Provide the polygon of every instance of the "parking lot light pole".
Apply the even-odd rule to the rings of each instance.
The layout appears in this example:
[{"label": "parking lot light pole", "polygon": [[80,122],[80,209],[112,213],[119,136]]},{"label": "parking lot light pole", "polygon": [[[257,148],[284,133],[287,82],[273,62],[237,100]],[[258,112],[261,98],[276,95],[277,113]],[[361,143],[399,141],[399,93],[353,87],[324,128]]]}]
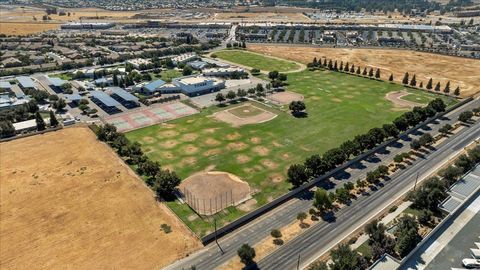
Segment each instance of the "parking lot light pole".
[{"label": "parking lot light pole", "polygon": [[215,241],[217,245],[220,250],[222,255],[224,254],[224,252],[220,245],[219,245],[217,237],[217,231],[216,218],[214,218],[214,222],[215,234]]}]

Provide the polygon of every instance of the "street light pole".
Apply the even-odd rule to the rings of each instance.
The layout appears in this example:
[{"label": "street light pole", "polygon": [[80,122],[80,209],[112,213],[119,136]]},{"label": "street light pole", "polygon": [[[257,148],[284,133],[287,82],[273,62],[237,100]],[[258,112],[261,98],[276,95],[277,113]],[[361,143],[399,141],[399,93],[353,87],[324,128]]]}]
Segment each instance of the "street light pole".
[{"label": "street light pole", "polygon": [[220,245],[219,244],[217,238],[217,231],[216,218],[214,218],[214,222],[215,234],[215,241],[217,245],[220,250],[222,255],[224,254],[224,252]]},{"label": "street light pole", "polygon": [[297,266],[297,270],[299,270],[300,262],[300,252],[298,253]]}]

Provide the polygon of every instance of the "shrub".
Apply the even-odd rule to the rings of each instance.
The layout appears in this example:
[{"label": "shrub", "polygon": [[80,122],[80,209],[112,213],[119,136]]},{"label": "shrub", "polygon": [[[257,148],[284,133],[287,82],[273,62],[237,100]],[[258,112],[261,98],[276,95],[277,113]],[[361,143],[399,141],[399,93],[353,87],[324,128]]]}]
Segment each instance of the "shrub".
[{"label": "shrub", "polygon": [[170,225],[163,223],[165,224],[161,224],[161,229],[167,234],[171,232],[172,232],[171,227],[172,226],[168,226]]},{"label": "shrub", "polygon": [[389,213],[393,213],[394,212],[399,208],[395,205],[393,206],[389,209]]}]

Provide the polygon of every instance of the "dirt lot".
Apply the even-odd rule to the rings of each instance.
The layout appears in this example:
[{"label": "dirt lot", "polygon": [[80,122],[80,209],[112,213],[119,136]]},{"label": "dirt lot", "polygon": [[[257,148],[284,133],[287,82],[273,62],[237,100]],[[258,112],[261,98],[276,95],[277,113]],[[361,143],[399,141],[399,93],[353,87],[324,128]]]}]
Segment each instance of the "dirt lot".
[{"label": "dirt lot", "polygon": [[[72,128],[4,143],[0,145],[1,174],[0,197],[0,269],[157,269],[187,254],[200,247],[200,243],[189,232],[180,221],[175,218],[165,206],[156,202],[152,193],[141,181],[116,155],[109,147],[97,141],[93,133],[86,127]],[[170,225],[173,232],[166,234],[161,228],[162,223]]]},{"label": "dirt lot", "polygon": [[416,74],[418,83],[423,80],[424,86],[431,76],[435,82],[440,80],[442,88],[449,79],[451,82],[451,90],[460,86],[462,96],[467,96],[480,93],[480,61],[471,59],[402,50],[376,49],[349,49],[321,48],[294,46],[289,46],[287,51],[286,46],[276,45],[262,45],[252,44],[248,46],[249,50],[305,63],[311,62],[314,57],[320,58],[325,57],[355,64],[355,67],[359,65],[363,68],[365,66],[379,67],[382,71],[382,78],[387,79],[392,72],[396,81],[401,81],[405,72]]},{"label": "dirt lot", "polygon": [[303,95],[296,93],[288,91],[283,91],[285,92],[278,92],[268,96],[267,98],[273,101],[284,105],[289,104],[293,101],[300,101],[304,100],[304,99]]}]

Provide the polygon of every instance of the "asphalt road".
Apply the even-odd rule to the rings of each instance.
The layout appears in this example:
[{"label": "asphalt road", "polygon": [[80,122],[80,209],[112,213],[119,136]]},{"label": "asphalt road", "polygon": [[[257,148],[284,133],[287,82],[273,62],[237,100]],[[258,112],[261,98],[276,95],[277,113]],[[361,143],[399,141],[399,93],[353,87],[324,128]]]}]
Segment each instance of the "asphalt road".
[{"label": "asphalt road", "polygon": [[434,151],[425,159],[418,159],[409,169],[399,171],[391,176],[391,180],[385,182],[385,186],[368,196],[361,197],[358,201],[353,203],[350,207],[346,207],[336,214],[337,220],[331,223],[322,222],[313,226],[300,235],[257,263],[260,269],[296,269],[297,261],[298,254],[307,260],[300,266],[307,266],[309,261],[317,257],[321,251],[325,251],[340,240],[338,236],[346,235],[368,221],[373,213],[379,212],[389,205],[392,200],[409,191],[415,183],[416,173],[422,176],[427,176],[437,167],[445,161],[449,159],[474,140],[480,138],[480,122],[451,137],[450,140]]},{"label": "asphalt road", "polygon": [[[357,227],[360,220],[382,205],[391,203],[401,188],[406,188],[418,171],[422,173],[442,161],[454,149],[459,150],[458,146],[474,139],[464,137],[475,129],[476,134],[480,132],[478,124],[469,128],[465,128],[445,141],[438,150],[429,154],[427,162],[422,160],[393,176],[380,191],[373,192],[371,196],[361,198],[337,213],[337,221],[333,223],[318,223],[307,230],[302,234],[262,260],[257,263],[264,269],[269,269],[275,267],[281,269],[295,268],[299,250],[301,254],[301,265],[306,264],[322,252],[328,245],[324,243],[335,243],[336,238],[341,239],[349,233],[353,227]],[[272,211],[224,237],[218,240],[224,251],[223,255],[214,243],[210,244],[200,251],[165,268],[166,269],[186,269],[193,265],[198,269],[214,269],[235,256],[237,250],[242,243],[256,244],[269,235],[272,229],[283,227],[295,221],[297,214],[302,211],[306,212],[312,207],[311,193],[306,193],[278,207]],[[411,139],[421,136],[422,132],[418,132],[408,138],[402,138],[392,145],[352,167],[338,173],[326,184],[326,188],[334,189],[349,181],[353,182],[360,178],[365,177],[366,173],[374,169],[382,162],[389,163],[396,154],[410,150],[409,146]],[[461,111],[480,106],[480,100],[475,100],[451,112],[427,127],[425,132],[436,133],[440,127],[447,123],[455,123]],[[314,244],[322,241],[322,245]],[[438,156],[435,161],[429,161]],[[307,249],[303,247],[312,247]]]}]

